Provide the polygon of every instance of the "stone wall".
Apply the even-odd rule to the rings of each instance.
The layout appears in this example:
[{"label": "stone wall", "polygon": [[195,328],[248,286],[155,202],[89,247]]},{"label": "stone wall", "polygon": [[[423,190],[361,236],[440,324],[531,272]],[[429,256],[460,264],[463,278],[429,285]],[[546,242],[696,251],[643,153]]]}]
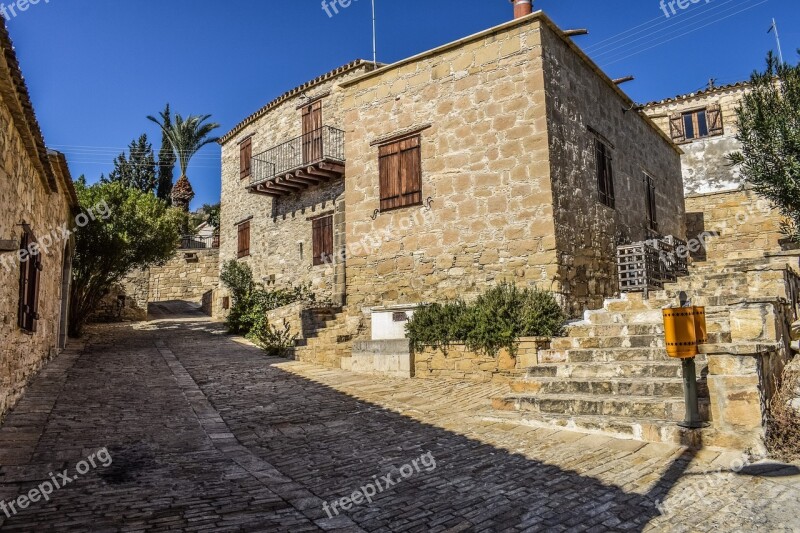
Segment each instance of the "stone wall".
[{"label": "stone wall", "polygon": [[550,348],[550,338],[522,338],[520,342],[515,356],[510,355],[506,349],[502,349],[496,357],[468,350],[463,344],[455,344],[444,350],[429,347],[414,353],[414,363],[415,377],[425,379],[452,379],[485,382],[510,382],[525,374],[527,369],[538,364],[538,352]]},{"label": "stone wall", "polygon": [[684,153],[682,160],[685,194],[696,194],[735,189],[741,185],[742,181],[739,170],[729,165],[727,157],[731,152],[738,151],[742,145],[735,139],[737,131],[735,109],[749,88],[746,83],[705,91],[649,104],[644,111],[666,134],[670,136],[670,124],[669,119],[672,115],[699,109],[712,105],[721,106],[724,134],[680,143],[680,148]]},{"label": "stone wall", "polygon": [[[335,86],[338,81],[351,78],[371,68],[369,64],[358,62],[305,84],[301,90],[294,90],[284,95],[226,135],[222,142],[221,240],[220,261],[237,260],[238,249],[237,223],[250,218],[250,255],[239,260],[251,265],[256,281],[281,288],[309,283],[319,300],[331,300],[341,304],[343,290],[344,266],[313,265],[312,218],[330,213],[335,216],[334,243],[341,247],[343,240],[343,181],[338,180],[310,188],[295,194],[278,198],[247,192],[248,178],[240,180],[240,142],[250,136],[253,156],[302,135],[301,111],[298,107],[309,98],[321,97],[323,109],[323,124],[339,128],[343,126],[341,107],[342,92]],[[221,296],[228,295],[223,288]]]},{"label": "stone wall", "polygon": [[701,246],[694,246],[692,254],[695,260],[721,261],[739,258],[762,258],[765,252],[777,252],[781,250],[780,240],[785,237],[780,231],[782,216],[771,207],[770,202],[760,197],[750,189],[686,196],[686,205],[687,233],[689,239],[696,239]]},{"label": "stone wall", "polygon": [[220,253],[218,249],[194,249],[190,250],[179,250],[174,257],[162,266],[155,266],[148,269],[149,281],[148,301],[153,302],[179,300],[201,303],[204,293],[218,286],[219,282],[220,267],[219,258]]},{"label": "stone wall", "polygon": [[[18,250],[0,251],[0,369],[0,419],[22,394],[28,382],[58,350],[62,300],[69,295],[62,293],[62,275],[67,244],[56,238],[41,256],[42,270],[40,274],[39,307],[36,333],[23,332],[18,326],[20,265]],[[14,117],[8,103],[9,94],[17,94],[6,78],[6,62],[11,50],[5,50],[0,65],[0,148],[0,240],[8,242],[3,248],[18,246],[23,236],[21,221],[29,224],[34,234],[42,244],[46,235],[54,233],[60,235],[59,229],[62,225],[75,226],[65,181],[58,182],[55,193],[40,169],[40,163],[32,158],[25,145],[29,141],[31,124],[23,124],[23,134],[18,129],[20,119]]]},{"label": "stone wall", "polygon": [[[682,179],[679,154],[672,144],[653,124],[632,109],[632,104],[605,75],[547,26],[542,27],[542,37],[550,153],[550,170],[553,192],[556,247],[559,253],[558,291],[562,293],[573,315],[579,315],[586,309],[600,309],[604,299],[617,294],[616,247],[620,244],[641,241],[651,237],[647,216],[647,193],[645,173],[655,181],[658,234],[685,237]],[[610,208],[600,202],[597,181],[595,143],[598,138],[611,147],[616,207]]]},{"label": "stone wall", "polygon": [[89,320],[95,322],[140,321],[147,320],[149,288],[149,277],[146,271],[139,270],[129,274],[119,283],[114,285],[109,293],[103,298]]}]

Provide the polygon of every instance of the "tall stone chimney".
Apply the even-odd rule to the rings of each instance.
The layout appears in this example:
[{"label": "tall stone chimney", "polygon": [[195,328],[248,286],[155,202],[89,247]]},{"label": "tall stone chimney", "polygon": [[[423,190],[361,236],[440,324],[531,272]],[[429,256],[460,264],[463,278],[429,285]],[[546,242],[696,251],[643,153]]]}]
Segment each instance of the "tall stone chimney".
[{"label": "tall stone chimney", "polygon": [[511,3],[514,4],[514,17],[515,19],[529,15],[532,13],[532,0],[510,0]]}]

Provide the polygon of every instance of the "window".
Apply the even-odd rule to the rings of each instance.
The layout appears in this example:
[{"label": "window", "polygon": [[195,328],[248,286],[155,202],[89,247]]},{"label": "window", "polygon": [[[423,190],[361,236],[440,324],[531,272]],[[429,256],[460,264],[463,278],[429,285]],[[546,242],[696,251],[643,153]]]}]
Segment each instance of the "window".
[{"label": "window", "polygon": [[646,198],[647,204],[647,208],[648,228],[654,231],[658,230],[656,199],[656,190],[653,178],[648,175],[645,175]]},{"label": "window", "polygon": [[601,203],[611,208],[615,208],[615,201],[613,177],[612,159],[609,147],[599,139],[595,139],[596,159],[596,167],[599,195]]},{"label": "window", "polygon": [[21,262],[19,297],[19,309],[18,324],[21,329],[30,332],[35,332],[37,328],[39,291],[40,279],[40,273],[42,269],[41,254],[29,255],[28,251],[36,249],[36,240],[28,226],[23,226],[24,232],[20,246],[20,252],[25,251],[25,260]]},{"label": "window", "polygon": [[313,265],[320,265],[328,263],[332,260],[333,252],[333,216],[326,216],[312,220],[313,258]]},{"label": "window", "polygon": [[252,147],[252,138],[248,138],[240,144],[240,179],[244,179],[250,177],[251,175]]},{"label": "window", "polygon": [[705,108],[675,114],[670,117],[670,131],[673,141],[677,143],[685,142],[720,135],[724,133],[721,109],[720,105],[712,105]]},{"label": "window", "polygon": [[379,146],[380,211],[383,211],[420,204],[422,203],[421,177],[421,137],[419,135]]},{"label": "window", "polygon": [[250,220],[238,224],[238,258],[246,257],[250,255]]}]

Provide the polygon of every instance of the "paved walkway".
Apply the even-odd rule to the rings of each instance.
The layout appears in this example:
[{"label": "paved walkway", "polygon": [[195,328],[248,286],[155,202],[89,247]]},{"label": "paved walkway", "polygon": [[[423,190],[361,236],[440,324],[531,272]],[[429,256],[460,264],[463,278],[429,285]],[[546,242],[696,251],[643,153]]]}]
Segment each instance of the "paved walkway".
[{"label": "paved walkway", "polygon": [[[737,454],[708,450],[690,452],[676,447],[519,426],[494,420],[488,399],[503,391],[501,386],[368,377],[267,357],[252,346],[221,334],[220,327],[190,311],[177,321],[165,306],[163,320],[135,326],[93,327],[88,345],[64,353],[44,370],[0,428],[0,531],[323,531],[688,531],[800,531],[800,469],[763,462],[741,468]],[[38,502],[19,501],[19,495],[33,496]]]}]

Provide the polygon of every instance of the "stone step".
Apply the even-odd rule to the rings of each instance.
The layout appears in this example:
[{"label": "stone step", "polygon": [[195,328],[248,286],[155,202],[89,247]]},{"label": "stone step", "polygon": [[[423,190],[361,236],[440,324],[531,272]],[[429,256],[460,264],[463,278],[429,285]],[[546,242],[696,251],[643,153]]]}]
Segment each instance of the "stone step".
[{"label": "stone step", "polygon": [[702,446],[705,434],[712,430],[693,430],[680,427],[674,421],[625,417],[569,416],[564,416],[541,413],[512,411],[508,412],[499,411],[486,418],[487,421],[494,421],[550,429],[565,430],[590,434],[601,434],[617,438],[648,442],[659,442],[675,444],[698,448]]},{"label": "stone step", "polygon": [[670,360],[664,348],[621,348],[585,348],[552,350],[544,350],[539,352],[539,359],[543,361],[567,363],[621,363],[658,361],[665,362]]},{"label": "stone step", "polygon": [[[685,418],[685,406],[682,398],[656,398],[648,396],[619,396],[584,394],[570,396],[560,395],[549,395],[521,394],[510,394],[501,399],[493,400],[493,405],[499,410],[512,410],[566,416],[597,416],[626,417],[642,419],[680,421]],[[708,420],[708,399],[700,399],[700,412],[702,420]]]},{"label": "stone step", "polygon": [[664,329],[662,323],[654,324],[592,324],[584,322],[570,324],[566,329],[567,337],[601,337],[624,336],[655,335],[663,335]]},{"label": "stone step", "polygon": [[663,348],[665,347],[663,334],[659,335],[642,335],[592,336],[575,336],[570,331],[570,336],[564,337],[554,338],[551,343],[552,350],[587,349],[628,348]]},{"label": "stone step", "polygon": [[[528,368],[526,374],[528,378],[544,377],[565,378],[635,378],[639,379],[658,378],[682,378],[682,372],[681,361],[677,360],[650,362],[605,363],[548,363]],[[702,375],[702,371],[707,364],[703,357],[697,357],[697,375]]]},{"label": "stone step", "polygon": [[584,317],[587,322],[594,325],[621,324],[659,324],[663,323],[663,315],[661,309],[634,311],[621,311],[615,312],[604,310],[590,310],[585,312]]},{"label": "stone step", "polygon": [[[511,392],[541,395],[553,395],[560,394],[575,395],[584,394],[622,396],[645,396],[667,398],[683,398],[684,391],[682,379],[676,378],[569,378],[538,377],[536,378],[526,378],[511,383]],[[699,382],[699,396],[708,397],[706,382]]]}]

